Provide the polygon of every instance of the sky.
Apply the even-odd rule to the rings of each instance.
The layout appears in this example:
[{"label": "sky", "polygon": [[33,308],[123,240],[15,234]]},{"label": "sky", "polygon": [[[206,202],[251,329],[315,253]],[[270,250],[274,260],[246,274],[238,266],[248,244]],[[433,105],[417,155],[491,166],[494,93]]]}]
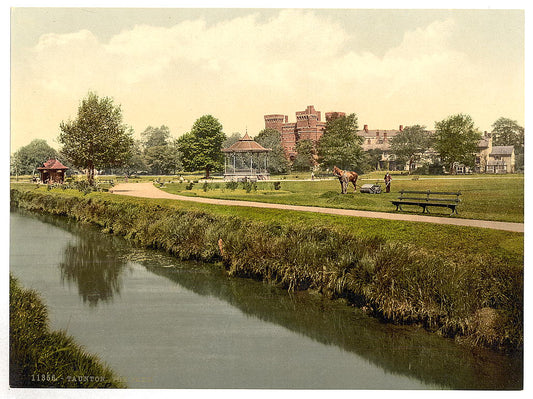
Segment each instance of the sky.
[{"label": "sky", "polygon": [[11,11],[10,117],[11,153],[37,138],[44,138],[52,147],[59,148],[58,138],[60,122],[75,119],[80,102],[91,91],[102,97],[110,97],[122,108],[124,123],[132,127],[136,138],[149,126],[168,126],[173,137],[178,137],[190,130],[195,120],[206,114],[214,115],[221,123],[227,135],[237,132],[254,136],[264,127],[264,114],[285,114],[294,122],[296,113],[311,105],[321,112],[338,111],[357,114],[360,129],[366,123],[370,129],[390,129],[417,124],[433,129],[436,122],[458,113],[469,114],[481,131],[489,131],[499,117],[511,118],[524,127],[525,121],[525,14],[523,9],[439,9],[255,8],[35,8],[13,7]]}]

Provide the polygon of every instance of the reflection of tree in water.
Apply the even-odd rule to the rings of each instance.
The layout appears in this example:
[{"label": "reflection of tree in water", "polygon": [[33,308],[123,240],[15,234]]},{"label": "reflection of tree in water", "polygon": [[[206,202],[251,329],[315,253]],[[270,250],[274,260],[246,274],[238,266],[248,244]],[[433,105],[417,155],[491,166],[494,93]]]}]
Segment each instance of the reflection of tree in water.
[{"label": "reflection of tree in water", "polygon": [[178,266],[170,267],[154,259],[143,263],[149,270],[170,280],[200,295],[216,297],[229,303],[248,315],[276,324],[325,344],[337,346],[347,351],[355,353],[389,372],[402,375],[413,376],[429,384],[454,389],[518,389],[522,383],[522,363],[520,359],[508,357],[483,349],[470,350],[451,341],[412,327],[404,327],[381,323],[375,319],[353,311],[346,305],[303,292],[290,295],[268,284],[237,278],[227,278],[222,271],[213,266],[207,267],[197,263],[178,262]]},{"label": "reflection of tree in water", "polygon": [[119,294],[122,284],[121,275],[127,263],[120,255],[120,251],[114,243],[113,237],[107,237],[98,232],[97,235],[90,231],[82,236],[78,236],[75,244],[69,243],[65,250],[63,260],[60,264],[62,282],[76,283],[83,302],[88,302],[90,306],[96,306],[100,301],[109,302],[115,294]]}]

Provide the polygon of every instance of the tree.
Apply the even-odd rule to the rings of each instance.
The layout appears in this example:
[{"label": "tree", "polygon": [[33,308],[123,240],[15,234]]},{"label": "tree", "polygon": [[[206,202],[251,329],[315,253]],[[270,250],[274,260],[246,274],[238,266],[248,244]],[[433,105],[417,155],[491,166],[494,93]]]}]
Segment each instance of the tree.
[{"label": "tree", "polygon": [[383,149],[376,148],[365,151],[365,165],[363,169],[366,173],[366,171],[371,171],[378,170],[380,167],[380,162],[382,159],[384,153]]},{"label": "tree", "polygon": [[27,145],[22,147],[13,154],[12,160],[13,174],[21,175],[28,174],[34,174],[37,167],[43,166],[43,163],[50,159],[58,158],[58,153],[55,149],[48,145],[46,141],[42,139],[35,139]]},{"label": "tree", "polygon": [[472,119],[469,115],[457,114],[435,123],[436,132],[435,135],[435,143],[434,148],[439,154],[444,164],[449,166],[449,173],[455,173],[455,164],[461,164],[472,167],[475,165],[475,156],[479,140],[481,140],[481,135],[475,127]]},{"label": "tree", "polygon": [[148,126],[141,134],[142,139],[142,143],[145,148],[148,148],[160,146],[165,146],[169,144],[170,136],[170,130],[167,126],[163,125],[160,128],[156,127]]},{"label": "tree", "polygon": [[99,98],[96,94],[90,92],[87,97],[83,99],[78,109],[77,119],[60,123],[61,130],[58,141],[63,145],[62,152],[76,167],[86,170],[89,183],[94,185],[94,170],[109,167],[118,167],[125,164],[131,156],[134,142],[131,129],[122,123],[122,112],[120,106],[115,106],[112,99],[108,97]]},{"label": "tree", "polygon": [[242,136],[240,133],[236,132],[234,132],[226,138],[223,144],[223,148],[227,148],[234,144],[240,140]]},{"label": "tree", "polygon": [[319,162],[326,167],[338,166],[342,169],[348,169],[361,171],[365,163],[365,156],[361,146],[363,139],[357,133],[358,125],[357,116],[353,113],[347,116],[341,116],[327,120],[324,133],[318,142],[318,149]]},{"label": "tree", "polygon": [[493,123],[492,128],[493,145],[500,146],[513,146],[515,150],[515,165],[516,169],[521,169],[524,165],[524,142],[525,130],[515,121],[508,118],[501,117]]},{"label": "tree", "polygon": [[273,150],[268,155],[268,169],[270,173],[284,173],[288,171],[289,163],[285,155],[285,152],[281,142],[281,134],[276,130],[271,128],[267,128],[260,131],[258,135],[255,137],[255,141],[264,147]]},{"label": "tree", "polygon": [[299,140],[295,148],[297,155],[293,163],[292,167],[294,170],[305,171],[309,171],[314,167],[315,163],[316,152],[312,141],[308,139],[303,140]]},{"label": "tree", "polygon": [[424,126],[416,125],[405,127],[404,131],[399,132],[391,141],[390,146],[390,151],[395,155],[397,162],[403,164],[408,163],[408,170],[411,174],[413,164],[417,159],[417,158],[431,147],[433,143],[432,135],[429,134]]},{"label": "tree", "polygon": [[224,162],[224,157],[221,151],[222,145],[226,139],[225,135],[222,131],[222,126],[216,118],[210,115],[205,115],[196,120],[190,132],[186,133],[178,139],[177,145],[182,154],[182,161],[183,165],[186,170],[191,170],[205,169],[205,178],[208,178],[212,170],[218,170],[223,168]]},{"label": "tree", "polygon": [[161,174],[171,174],[181,167],[180,157],[180,153],[175,143],[170,145],[154,146],[146,149],[145,154],[145,160],[147,165],[150,169],[152,174],[160,175]]}]

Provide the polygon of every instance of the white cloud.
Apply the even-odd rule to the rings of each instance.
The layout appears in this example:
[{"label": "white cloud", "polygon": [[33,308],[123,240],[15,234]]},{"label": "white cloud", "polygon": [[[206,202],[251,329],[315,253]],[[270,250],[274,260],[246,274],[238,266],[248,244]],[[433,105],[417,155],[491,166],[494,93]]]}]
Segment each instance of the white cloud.
[{"label": "white cloud", "polygon": [[[390,128],[402,123],[426,123],[444,118],[447,112],[471,112],[482,87],[484,97],[496,98],[495,91],[502,86],[502,76],[487,73],[487,66],[454,49],[449,42],[456,26],[453,20],[437,21],[425,27],[418,27],[403,34],[402,43],[379,56],[350,47],[353,32],[344,30],[341,26],[313,11],[297,10],[283,10],[275,17],[262,22],[256,13],[208,26],[203,20],[185,21],[171,27],[140,25],[121,31],[104,44],[92,33],[86,30],[67,34],[45,34],[13,73],[14,82],[13,105],[30,103],[36,111],[33,123],[27,130],[43,132],[39,120],[54,120],[55,125],[44,128],[48,131],[56,131],[60,121],[69,117],[79,100],[90,90],[113,97],[122,105],[129,122],[139,132],[149,125],[168,124],[177,136],[188,130],[196,118],[206,113],[212,113],[223,121],[228,132],[241,130],[246,124],[254,133],[263,127],[262,114],[288,112],[294,119],[294,112],[312,104],[324,107],[323,112],[335,110],[358,113],[361,124],[371,120],[382,128]],[[14,127],[23,127],[25,112],[13,112]],[[50,107],[41,110],[39,104],[44,100]]]}]

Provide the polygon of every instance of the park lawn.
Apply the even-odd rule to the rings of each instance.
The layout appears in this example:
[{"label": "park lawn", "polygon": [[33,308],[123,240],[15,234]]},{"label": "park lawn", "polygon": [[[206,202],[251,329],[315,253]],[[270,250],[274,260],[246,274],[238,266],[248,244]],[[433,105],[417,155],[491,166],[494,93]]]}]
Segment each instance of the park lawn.
[{"label": "park lawn", "polygon": [[[164,191],[174,194],[193,196],[286,204],[387,212],[395,212],[395,207],[390,201],[398,197],[400,190],[438,191],[461,192],[461,203],[458,208],[459,217],[471,219],[516,222],[524,222],[524,175],[490,176],[483,175],[458,177],[452,176],[429,176],[419,177],[417,181],[408,176],[393,176],[391,193],[384,193],[377,195],[360,193],[359,189],[353,194],[353,188],[349,190],[347,195],[340,195],[340,186],[337,180],[323,180],[281,181],[281,188],[275,191],[273,182],[257,182],[256,189],[247,193],[242,184],[235,190],[227,189],[224,182],[196,183],[190,191],[186,189],[187,183],[172,182],[166,183],[161,187]],[[360,178],[358,185],[373,183],[384,185],[375,174]],[[448,215],[450,211],[439,208],[430,208],[430,212],[435,215]],[[421,207],[404,207],[406,213],[421,213]]]},{"label": "park lawn", "polygon": [[492,255],[510,264],[523,265],[524,247],[524,234],[497,230],[426,223],[352,217],[284,210],[251,208],[234,206],[224,206],[166,199],[152,199],[138,198],[100,192],[94,192],[86,195],[76,190],[56,188],[49,190],[45,187],[38,188],[34,185],[12,184],[14,188],[52,194],[92,198],[105,201],[149,204],[159,204],[180,209],[201,211],[218,215],[228,215],[269,224],[318,226],[352,233],[357,236],[366,237],[382,237],[388,241],[392,241],[413,244],[420,248],[439,253],[446,257],[458,259],[466,255],[478,254],[483,255]]}]

